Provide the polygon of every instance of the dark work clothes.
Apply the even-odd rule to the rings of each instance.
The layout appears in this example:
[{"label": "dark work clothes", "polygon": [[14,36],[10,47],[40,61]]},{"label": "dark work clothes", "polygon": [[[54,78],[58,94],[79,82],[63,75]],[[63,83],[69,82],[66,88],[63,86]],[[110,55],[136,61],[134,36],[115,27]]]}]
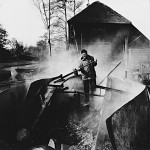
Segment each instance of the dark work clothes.
[{"label": "dark work clothes", "polygon": [[[85,93],[90,93],[89,90],[90,92],[90,89],[92,94],[94,90],[96,85],[96,79],[91,79],[89,80],[83,80],[84,87],[84,91]],[[88,103],[89,101],[89,95],[87,94],[85,94],[85,102]]]},{"label": "dark work clothes", "polygon": [[89,55],[88,54],[86,59],[83,59],[81,56],[81,59],[79,67],[81,71],[83,81],[84,80],[92,79],[96,78],[96,75],[95,68],[94,68],[97,64],[98,63],[94,61],[94,57],[93,57]]},{"label": "dark work clothes", "polygon": [[98,62],[94,61],[94,57],[93,57],[89,55],[86,55],[88,56],[84,59],[82,56],[81,59],[79,67],[81,71],[82,78],[84,86],[84,93],[86,93],[85,95],[85,103],[88,103],[89,101],[89,95],[87,93],[90,93],[90,90],[92,94],[96,86],[96,74],[95,69],[94,67],[98,64],[96,63]]}]

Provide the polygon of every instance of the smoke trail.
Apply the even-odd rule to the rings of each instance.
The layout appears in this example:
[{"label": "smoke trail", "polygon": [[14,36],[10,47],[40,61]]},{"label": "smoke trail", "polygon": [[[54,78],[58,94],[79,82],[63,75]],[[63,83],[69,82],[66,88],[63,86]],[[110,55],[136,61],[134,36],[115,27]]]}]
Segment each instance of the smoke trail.
[{"label": "smoke trail", "polygon": [[123,78],[125,70],[124,61],[123,51],[122,49],[122,54],[120,51],[117,55],[115,60],[111,58],[112,54],[112,43],[108,42],[105,42],[98,40],[96,41],[91,45],[86,46],[85,49],[87,49],[88,53],[93,56],[94,56],[95,59],[97,59],[97,63],[98,63],[96,67],[95,67],[97,74],[97,83],[99,83],[113,68],[120,62],[122,62],[121,67],[119,66],[113,73],[113,74],[117,74],[118,76],[122,76]]},{"label": "smoke trail", "polygon": [[[59,53],[53,55],[49,60],[49,61],[41,63],[41,61],[38,66],[40,71],[35,75],[34,74],[33,80],[37,80],[43,78],[49,78],[62,74],[64,75],[70,73],[68,72],[72,72],[74,68],[78,68],[78,64],[81,56],[80,55],[77,51],[71,50],[69,51],[63,51]],[[85,116],[81,121],[79,126],[73,121],[71,122],[77,130],[77,133],[81,136],[82,140],[77,146],[81,149],[86,146],[88,145],[92,148],[95,143],[95,138],[98,127],[98,124],[100,116],[100,110],[102,105],[103,99],[104,98],[96,97],[91,97],[91,104],[94,106],[91,106],[90,113]],[[110,57],[111,53],[111,44],[109,43],[105,43],[100,41],[96,41],[94,44],[89,46],[85,47],[90,55],[94,56],[95,60],[96,58],[98,62],[98,64],[95,68],[97,73],[97,83],[103,79],[103,77],[107,75],[115,65],[116,64],[115,60],[112,64]],[[95,91],[95,92],[99,94],[99,89]],[[95,113],[91,111],[92,110],[96,111],[95,112]],[[120,60],[116,60],[118,64],[118,62]],[[104,84],[107,82],[105,81],[106,82],[102,84]]]}]

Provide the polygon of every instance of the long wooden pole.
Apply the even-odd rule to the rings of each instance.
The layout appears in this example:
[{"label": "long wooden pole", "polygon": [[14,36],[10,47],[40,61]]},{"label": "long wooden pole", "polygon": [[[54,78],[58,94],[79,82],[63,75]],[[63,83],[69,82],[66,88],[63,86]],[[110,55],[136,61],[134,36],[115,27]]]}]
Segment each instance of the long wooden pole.
[{"label": "long wooden pole", "polygon": [[74,17],[75,15],[75,11],[76,7],[75,4],[76,6],[75,0],[74,1]]},{"label": "long wooden pole", "polygon": [[107,75],[99,84],[99,85],[112,73],[121,63],[120,61],[115,67],[115,68],[110,71]]},{"label": "long wooden pole", "polygon": [[79,69],[75,69],[75,70],[63,76],[59,79],[55,81],[54,82],[54,83],[63,81],[64,79],[65,78],[79,71],[81,71],[81,69],[82,69],[87,66],[88,66],[96,61],[93,61],[83,66]]},{"label": "long wooden pole", "polygon": [[129,65],[129,59],[128,55],[129,57],[128,50],[128,38],[125,38],[125,57],[124,55],[125,59],[125,63],[126,67],[125,74],[125,78],[127,78],[127,72]]}]

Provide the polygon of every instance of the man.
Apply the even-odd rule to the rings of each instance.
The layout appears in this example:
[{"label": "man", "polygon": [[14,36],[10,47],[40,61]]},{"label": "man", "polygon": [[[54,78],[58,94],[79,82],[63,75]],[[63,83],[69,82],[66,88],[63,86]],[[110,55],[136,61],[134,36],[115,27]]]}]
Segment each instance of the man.
[{"label": "man", "polygon": [[[96,75],[95,68],[93,68],[97,65],[97,61],[98,60],[94,61],[94,57],[90,56],[85,49],[82,49],[81,51],[81,55],[82,55],[79,67],[81,72],[83,82],[84,86],[84,93],[89,93],[90,89],[92,94],[92,92],[93,92],[96,86]],[[85,94],[85,102],[84,100],[85,104],[83,105],[89,105],[89,95],[87,94]]]}]

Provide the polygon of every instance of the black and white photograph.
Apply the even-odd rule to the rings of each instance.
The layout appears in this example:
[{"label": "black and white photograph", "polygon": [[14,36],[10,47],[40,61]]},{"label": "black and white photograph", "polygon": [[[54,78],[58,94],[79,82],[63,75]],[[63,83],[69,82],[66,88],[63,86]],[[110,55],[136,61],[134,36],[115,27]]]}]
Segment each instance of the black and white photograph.
[{"label": "black and white photograph", "polygon": [[0,0],[0,150],[150,150],[150,0]]}]

